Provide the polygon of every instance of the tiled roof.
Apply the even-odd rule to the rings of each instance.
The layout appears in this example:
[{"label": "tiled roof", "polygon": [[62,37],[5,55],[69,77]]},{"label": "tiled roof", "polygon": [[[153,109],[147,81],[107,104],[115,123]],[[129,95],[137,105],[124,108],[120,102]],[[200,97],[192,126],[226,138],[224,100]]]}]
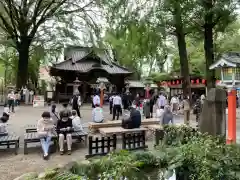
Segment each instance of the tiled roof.
[{"label": "tiled roof", "polygon": [[120,67],[119,66],[115,64],[109,65],[104,65],[104,64],[98,67],[94,66],[100,64],[93,61],[77,62],[74,65],[71,60],[67,60],[65,61],[61,63],[57,64],[53,67],[52,68],[60,70],[74,71],[78,71],[84,73],[86,73],[94,69],[102,69],[106,71],[110,74],[127,74],[132,73],[127,70],[127,69]]},{"label": "tiled roof", "polygon": [[222,57],[223,58],[228,61],[233,63],[240,64],[240,52],[230,52],[223,54]]},{"label": "tiled roof", "polygon": [[[52,68],[54,69],[72,71],[76,71],[84,73],[86,73],[94,69],[101,69],[106,71],[107,73],[112,74],[132,74],[129,70],[125,68],[120,66],[111,60],[111,58],[106,51],[107,50],[94,50],[94,48],[86,47],[80,47],[70,46],[64,50],[64,55],[65,61],[59,63],[54,65]],[[96,55],[101,61],[94,59],[96,60],[94,60],[90,57]]]}]

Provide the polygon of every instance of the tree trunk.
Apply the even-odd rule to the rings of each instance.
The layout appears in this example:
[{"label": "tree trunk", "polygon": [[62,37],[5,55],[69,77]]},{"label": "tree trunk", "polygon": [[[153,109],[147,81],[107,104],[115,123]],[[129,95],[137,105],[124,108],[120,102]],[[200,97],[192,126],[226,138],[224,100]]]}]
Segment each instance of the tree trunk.
[{"label": "tree trunk", "polygon": [[16,87],[19,89],[26,85],[27,84],[28,76],[28,70],[29,54],[29,50],[30,44],[28,40],[21,40],[21,42],[17,48],[19,55],[18,67],[17,74],[17,80]]},{"label": "tree trunk", "polygon": [[180,61],[181,75],[183,78],[182,86],[183,90],[183,94],[185,97],[189,96],[191,103],[191,89],[190,85],[189,68],[187,54],[186,44],[184,31],[182,22],[181,11],[179,2],[175,2],[175,12],[174,16],[175,20],[176,36],[177,36],[178,46]]},{"label": "tree trunk", "polygon": [[213,40],[213,14],[211,13],[210,12],[213,7],[212,0],[207,0],[205,4],[205,9],[206,15],[205,15],[204,34],[204,45],[206,64],[206,75],[207,85],[207,89],[210,90],[210,88],[214,88],[215,86],[215,70],[209,70],[210,64],[211,66],[214,62],[214,53],[213,49],[214,45]]}]

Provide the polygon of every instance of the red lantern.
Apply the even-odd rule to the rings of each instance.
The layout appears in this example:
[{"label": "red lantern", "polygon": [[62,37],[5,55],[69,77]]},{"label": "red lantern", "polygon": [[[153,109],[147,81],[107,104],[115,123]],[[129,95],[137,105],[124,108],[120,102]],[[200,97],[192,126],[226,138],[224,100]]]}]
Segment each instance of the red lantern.
[{"label": "red lantern", "polygon": [[191,83],[194,84],[194,80],[191,80]]},{"label": "red lantern", "polygon": [[173,81],[172,84],[175,85],[175,81]]},{"label": "red lantern", "polygon": [[196,83],[199,84],[199,79],[198,80],[197,78]]},{"label": "red lantern", "polygon": [[176,83],[179,84],[179,81],[177,79]]},{"label": "red lantern", "polygon": [[205,84],[206,82],[206,80],[204,79],[202,79],[202,84]]}]

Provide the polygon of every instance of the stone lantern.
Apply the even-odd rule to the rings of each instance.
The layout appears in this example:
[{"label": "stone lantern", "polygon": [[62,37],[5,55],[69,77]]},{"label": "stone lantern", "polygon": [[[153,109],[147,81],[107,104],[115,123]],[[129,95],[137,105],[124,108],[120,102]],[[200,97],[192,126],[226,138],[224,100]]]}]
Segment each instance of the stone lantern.
[{"label": "stone lantern", "polygon": [[73,94],[78,93],[79,93],[79,90],[78,89],[81,83],[82,82],[78,80],[78,77],[76,77],[76,78],[73,82]]}]

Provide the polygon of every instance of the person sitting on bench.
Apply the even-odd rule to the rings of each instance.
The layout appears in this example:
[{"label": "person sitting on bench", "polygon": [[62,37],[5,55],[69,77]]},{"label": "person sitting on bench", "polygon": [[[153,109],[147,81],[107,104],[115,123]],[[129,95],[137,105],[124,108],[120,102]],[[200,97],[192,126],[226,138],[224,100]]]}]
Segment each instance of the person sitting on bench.
[{"label": "person sitting on bench", "polygon": [[66,138],[67,143],[68,153],[69,156],[71,154],[72,138],[72,134],[71,134],[73,131],[72,119],[69,116],[69,115],[68,111],[63,111],[61,115],[61,119],[58,122],[57,127],[57,131],[59,138],[60,155],[63,155],[64,153],[64,141]]},{"label": "person sitting on bench", "polygon": [[126,129],[130,129],[139,128],[141,125],[141,115],[139,111],[137,110],[136,109],[136,108],[131,107],[130,110],[130,117],[128,119],[124,120],[122,120],[122,127]]},{"label": "person sitting on bench", "polygon": [[51,118],[50,112],[45,111],[44,113],[43,111],[42,118],[38,121],[37,126],[37,132],[40,138],[41,146],[42,144],[43,154],[43,159],[46,160],[48,159],[48,156],[50,144],[52,136],[55,134],[55,128],[54,123]]},{"label": "person sitting on bench", "polygon": [[92,111],[92,118],[93,122],[98,123],[102,123],[104,119],[103,115],[103,111],[101,107],[100,108],[99,104],[95,104],[95,107]]},{"label": "person sitting on bench", "polygon": [[0,119],[0,136],[7,135],[8,135],[7,127],[7,123],[8,119],[6,116],[2,116]]},{"label": "person sitting on bench", "polygon": [[78,132],[76,131],[82,131],[83,129],[81,122],[81,120],[79,116],[78,115],[76,110],[72,110],[72,116],[70,117],[72,120],[73,127],[74,131]]}]

